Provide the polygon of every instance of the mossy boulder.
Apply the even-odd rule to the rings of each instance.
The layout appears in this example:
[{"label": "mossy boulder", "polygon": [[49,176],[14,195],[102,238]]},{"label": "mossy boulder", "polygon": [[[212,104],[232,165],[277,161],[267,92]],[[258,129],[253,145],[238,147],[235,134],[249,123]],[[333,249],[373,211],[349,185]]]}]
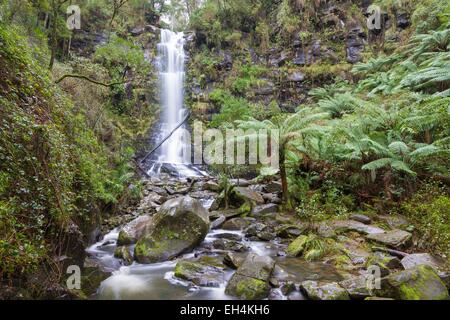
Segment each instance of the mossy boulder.
[{"label": "mossy boulder", "polygon": [[249,253],[242,264],[231,278],[227,285],[225,292],[226,294],[248,300],[257,300],[267,298],[270,292],[269,280],[273,272],[275,265],[274,260],[269,257],[261,256],[253,253]]},{"label": "mossy boulder", "polygon": [[300,255],[303,251],[307,242],[308,238],[306,235],[300,235],[300,236],[290,243],[286,250],[286,253],[291,256],[295,257]]},{"label": "mossy boulder", "polygon": [[204,256],[198,259],[192,260],[180,260],[175,267],[175,271],[174,275],[179,278],[185,280],[193,282],[196,285],[206,287],[220,287],[221,284],[225,282],[225,274],[224,272],[225,266],[218,258]]},{"label": "mossy boulder", "polygon": [[386,277],[381,280],[381,289],[376,291],[376,296],[386,297],[401,300],[445,300],[449,299],[449,294],[445,285],[432,267],[425,265],[419,265],[417,267],[392,274]]},{"label": "mossy boulder", "polygon": [[121,259],[125,265],[129,265],[132,264],[133,260],[133,257],[128,247],[124,246],[120,246],[116,248],[114,252],[114,257],[118,259]]},{"label": "mossy boulder", "polygon": [[315,300],[348,300],[350,299],[347,291],[336,283],[320,283],[316,281],[304,281],[301,285],[301,290],[307,294],[308,298]]},{"label": "mossy boulder", "polygon": [[155,263],[169,260],[174,258],[193,249],[203,241],[209,229],[209,220],[207,211],[198,200],[187,196],[172,199],[163,204],[158,213],[153,216],[151,222],[146,227],[142,235],[135,246],[134,254],[135,260],[141,263]]}]

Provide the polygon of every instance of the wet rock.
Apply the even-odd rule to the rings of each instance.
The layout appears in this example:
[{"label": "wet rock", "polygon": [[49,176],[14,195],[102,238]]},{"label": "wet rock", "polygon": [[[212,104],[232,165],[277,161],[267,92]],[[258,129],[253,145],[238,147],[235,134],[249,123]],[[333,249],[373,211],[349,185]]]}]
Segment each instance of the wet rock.
[{"label": "wet rock", "polygon": [[222,215],[216,219],[212,221],[210,226],[211,230],[217,229],[221,227],[226,221],[226,217]]},{"label": "wet rock", "polygon": [[262,205],[254,207],[252,211],[252,215],[255,216],[259,216],[272,213],[277,213],[278,211],[279,206],[275,204],[264,204],[266,205]]},{"label": "wet rock", "polygon": [[243,243],[233,240],[222,239],[218,239],[213,241],[213,245],[214,249],[219,250],[229,251],[242,252],[248,251],[248,247],[243,244]]},{"label": "wet rock", "polygon": [[291,225],[289,226],[283,226],[279,227],[276,231],[276,235],[279,237],[286,239],[296,238],[301,235],[304,230],[304,228],[299,226]]},{"label": "wet rock", "polygon": [[410,269],[391,274],[381,280],[381,289],[376,291],[376,296],[386,297],[401,300],[445,300],[449,299],[449,294],[445,285],[432,267],[425,265],[420,265]]},{"label": "wet rock", "polygon": [[243,263],[234,274],[227,285],[225,292],[226,294],[248,300],[257,300],[267,298],[270,292],[269,280],[274,269],[275,263],[270,257],[265,257],[259,256],[253,253],[249,253]]},{"label": "wet rock", "polygon": [[123,261],[125,265],[131,265],[133,262],[133,258],[128,247],[124,246],[119,246],[121,247],[117,247],[114,252],[114,257]]},{"label": "wet rock", "polygon": [[300,235],[300,236],[296,238],[293,242],[290,243],[286,250],[286,253],[291,256],[294,257],[299,256],[303,251],[307,242],[308,238],[306,235]]},{"label": "wet rock", "polygon": [[250,223],[247,219],[241,218],[234,218],[225,222],[222,227],[225,230],[242,230],[248,227]]},{"label": "wet rock", "polygon": [[243,263],[247,255],[246,253],[231,252],[227,252],[224,257],[223,260],[224,264],[228,266],[233,269],[238,269]]},{"label": "wet rock", "polygon": [[166,197],[163,195],[157,194],[159,193],[151,192],[146,198],[146,200],[157,204],[160,205],[167,201],[167,197]]},{"label": "wet rock", "polygon": [[353,220],[366,224],[370,224],[372,223],[372,219],[369,217],[365,215],[359,214],[354,214],[350,216],[350,219]]},{"label": "wet rock", "polygon": [[449,289],[450,291],[450,271],[445,271],[443,272],[439,272],[438,274],[442,282],[446,285],[447,289]]},{"label": "wet rock", "polygon": [[131,36],[136,37],[143,34],[145,32],[145,28],[143,27],[136,27],[130,30],[130,32]]},{"label": "wet rock", "polygon": [[234,218],[235,217],[241,214],[238,209],[230,209],[228,210],[222,210],[214,211],[210,212],[210,218],[212,217],[216,217],[223,216],[228,219]]},{"label": "wet rock", "polygon": [[349,295],[351,299],[364,299],[374,295],[371,285],[367,282],[371,280],[365,275],[361,275],[359,276],[350,278],[346,280],[339,282],[339,285],[346,290]]},{"label": "wet rock", "polygon": [[220,187],[216,182],[209,180],[203,184],[203,189],[205,190],[217,192],[220,191]]},{"label": "wet rock", "polygon": [[398,229],[390,231],[384,233],[374,234],[368,234],[367,239],[377,242],[395,249],[399,249],[407,247],[411,244],[411,237],[412,237],[411,233]]},{"label": "wet rock", "polygon": [[296,287],[294,283],[290,281],[287,282],[281,285],[280,289],[282,294],[286,296],[290,294],[292,292],[296,290]]},{"label": "wet rock", "polygon": [[233,189],[236,197],[246,202],[249,202],[257,204],[264,204],[264,200],[261,195],[257,192],[245,187],[236,187]]},{"label": "wet rock", "polygon": [[257,237],[259,233],[263,232],[264,231],[270,231],[269,227],[265,224],[260,222],[258,222],[251,224],[245,231],[245,235],[248,237]]},{"label": "wet rock", "polygon": [[215,235],[215,238],[219,239],[223,239],[237,241],[242,241],[242,236],[238,234],[234,233],[220,233]]},{"label": "wet rock", "polygon": [[357,221],[349,220],[335,220],[337,221],[325,222],[324,224],[328,225],[333,229],[337,231],[354,231],[360,233],[369,235],[376,234],[381,234],[385,233],[385,230],[381,229],[381,228],[365,224]]},{"label": "wet rock", "polygon": [[199,201],[189,197],[180,197],[170,200],[162,205],[158,213],[154,215],[151,221],[138,241],[135,248],[134,255],[137,262],[144,263],[154,263],[169,260],[183,253],[188,252],[203,241],[209,229],[209,220],[207,212]]},{"label": "wet rock", "polygon": [[273,181],[269,183],[265,186],[265,191],[268,193],[275,193],[273,194],[281,193],[282,191],[282,185],[280,181]]},{"label": "wet rock", "polygon": [[211,257],[204,256],[199,259],[195,260],[180,260],[175,267],[175,271],[174,275],[179,278],[185,280],[193,282],[195,285],[205,287],[220,287],[225,281],[225,275],[224,271],[225,267],[218,259]]},{"label": "wet rock", "polygon": [[301,283],[301,290],[306,293],[309,298],[313,300],[349,300],[349,296],[346,290],[344,289],[336,283],[322,283],[315,281],[305,281]]},{"label": "wet rock", "polygon": [[398,258],[382,252],[375,252],[372,258],[371,259],[371,265],[375,265],[379,267],[381,272],[381,276],[385,276],[390,273],[391,270],[399,269],[403,269],[403,267],[399,259]]},{"label": "wet rock", "polygon": [[282,199],[275,194],[273,193],[263,193],[262,196],[264,200],[269,203],[280,204],[282,203]]},{"label": "wet rock", "polygon": [[136,243],[138,239],[141,235],[151,220],[151,217],[147,215],[144,215],[132,221],[123,227],[119,234],[117,244],[119,246],[130,245]]},{"label": "wet rock", "polygon": [[411,269],[417,267],[415,266],[423,265],[427,265],[433,268],[437,271],[442,271],[446,269],[446,264],[444,260],[440,258],[427,253],[421,253],[419,254],[410,254],[402,259],[401,262],[402,266],[406,269]]}]

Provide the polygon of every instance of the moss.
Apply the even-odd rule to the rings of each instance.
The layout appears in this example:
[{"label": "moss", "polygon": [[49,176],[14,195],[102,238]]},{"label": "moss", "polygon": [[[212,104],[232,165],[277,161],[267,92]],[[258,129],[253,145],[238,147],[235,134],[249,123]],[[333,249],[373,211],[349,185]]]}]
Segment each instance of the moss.
[{"label": "moss", "polygon": [[259,279],[251,278],[245,278],[238,283],[236,289],[236,295],[246,300],[257,300],[265,298],[267,296],[269,289],[268,284],[264,281]]},{"label": "moss", "polygon": [[289,255],[293,256],[297,256],[301,254],[305,248],[305,246],[308,240],[308,237],[304,235],[301,235],[293,241],[288,247],[286,251]]}]

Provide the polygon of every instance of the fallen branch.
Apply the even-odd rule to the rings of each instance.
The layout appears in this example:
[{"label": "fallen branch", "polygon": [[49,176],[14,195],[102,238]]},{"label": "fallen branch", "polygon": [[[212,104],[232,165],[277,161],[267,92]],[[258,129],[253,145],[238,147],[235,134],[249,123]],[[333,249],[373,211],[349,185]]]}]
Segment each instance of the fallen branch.
[{"label": "fallen branch", "polygon": [[403,258],[409,255],[408,253],[396,250],[379,247],[373,247],[372,249],[376,251],[386,252],[390,254],[399,258]]},{"label": "fallen branch", "polygon": [[95,84],[100,85],[105,87],[109,87],[117,85],[124,84],[124,82],[120,82],[106,83],[95,80],[83,75],[73,74],[66,74],[62,76],[62,77],[55,81],[56,84],[60,83],[62,81],[67,78],[76,78],[85,80]]},{"label": "fallen branch", "polygon": [[184,119],[162,140],[159,144],[148,153],[147,154],[140,162],[141,164],[151,156],[156,150],[160,148],[162,144],[168,140],[173,134],[173,133],[181,127],[188,119],[190,115],[189,111],[188,113]]}]

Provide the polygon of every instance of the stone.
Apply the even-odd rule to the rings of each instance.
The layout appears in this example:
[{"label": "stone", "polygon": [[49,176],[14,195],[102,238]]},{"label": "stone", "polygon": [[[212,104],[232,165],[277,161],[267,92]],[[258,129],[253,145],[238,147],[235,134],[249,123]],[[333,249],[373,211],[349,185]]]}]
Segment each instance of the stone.
[{"label": "stone", "polygon": [[372,223],[372,219],[369,217],[365,215],[359,214],[354,214],[350,216],[350,219],[353,220],[363,223],[367,225]]},{"label": "stone", "polygon": [[361,275],[359,276],[350,278],[339,282],[339,285],[346,290],[351,299],[364,299],[374,295],[371,289],[368,285],[368,277],[365,275]]},{"label": "stone", "polygon": [[216,229],[220,228],[225,222],[226,221],[226,217],[222,215],[218,217],[218,218],[211,222],[210,228],[213,230]]},{"label": "stone", "polygon": [[220,191],[220,186],[215,182],[211,180],[209,180],[203,184],[203,189],[205,190],[217,192]]},{"label": "stone", "polygon": [[248,202],[256,204],[264,204],[264,200],[261,195],[261,194],[248,188],[244,187],[235,187],[233,192],[236,198],[240,199],[242,201]]},{"label": "stone", "polygon": [[391,298],[398,300],[449,300],[449,294],[448,290],[433,268],[427,265],[420,265],[413,268],[391,274],[381,280],[381,289],[376,291],[376,296]]},{"label": "stone", "polygon": [[282,203],[282,199],[275,194],[273,193],[263,193],[262,196],[264,200],[269,203],[280,204]]},{"label": "stone", "polygon": [[235,186],[238,187],[248,187],[250,186],[250,182],[246,179],[239,178],[241,179],[231,179],[229,180],[230,184]]},{"label": "stone", "polygon": [[307,294],[308,298],[315,300],[350,300],[349,296],[346,290],[344,289],[336,283],[322,283],[315,281],[305,281],[301,283],[301,290]]},{"label": "stone", "polygon": [[133,261],[133,258],[128,247],[124,246],[120,246],[116,248],[114,252],[114,257],[123,261],[125,265],[131,265]]},{"label": "stone", "polygon": [[219,233],[221,234],[216,234],[214,237],[217,239],[223,239],[237,241],[242,241],[242,236],[238,234],[234,233]]},{"label": "stone", "polygon": [[228,251],[243,252],[248,250],[248,247],[246,246],[242,243],[237,241],[232,240],[220,239],[216,239],[218,240],[214,240],[212,246],[213,244],[214,249],[219,250]]},{"label": "stone", "polygon": [[248,227],[250,223],[249,221],[243,218],[234,218],[227,221],[223,224],[222,229],[227,230],[242,230]]},{"label": "stone", "polygon": [[376,265],[380,267],[382,275],[383,276],[384,276],[390,273],[390,270],[399,269],[403,269],[403,267],[401,263],[399,258],[390,255],[383,252],[375,252],[372,257],[371,262],[372,265]]},{"label": "stone", "polygon": [[209,229],[209,218],[206,210],[199,201],[187,196],[171,199],[162,205],[158,213],[153,216],[150,224],[148,225],[136,244],[134,251],[134,258],[140,263],[155,263],[169,260],[178,256],[183,253],[189,252],[203,241]]},{"label": "stone", "polygon": [[227,210],[222,210],[214,211],[210,212],[210,218],[213,217],[218,216],[216,217],[223,216],[227,219],[230,219],[240,215],[241,213],[236,209],[229,209]]},{"label": "stone", "polygon": [[296,238],[301,235],[304,230],[304,227],[302,227],[294,225],[287,225],[289,226],[284,225],[276,229],[276,235],[280,237],[285,239]]},{"label": "stone", "polygon": [[228,252],[227,252],[224,257],[223,260],[224,264],[228,266],[233,269],[237,269],[241,266],[245,259],[247,254],[246,253]]},{"label": "stone", "polygon": [[405,257],[401,260],[401,263],[405,269],[410,269],[414,268],[419,265],[427,265],[433,268],[437,271],[442,271],[446,269],[446,264],[444,260],[440,258],[427,253],[421,253],[417,254],[410,254]]},{"label": "stone", "polygon": [[410,224],[408,220],[404,217],[400,215],[396,214],[392,214],[388,215],[381,215],[377,216],[378,219],[385,223],[390,227],[396,229],[403,229],[407,228]]},{"label": "stone", "polygon": [[308,238],[306,235],[300,235],[300,236],[296,238],[293,242],[290,243],[286,250],[286,253],[291,256],[294,257],[299,256],[303,251],[307,242]]},{"label": "stone", "polygon": [[269,280],[275,266],[275,261],[269,257],[265,256],[260,256],[253,253],[249,253],[242,264],[234,274],[228,283],[225,292],[226,294],[248,300],[260,300],[268,297],[270,290]]},{"label": "stone", "polygon": [[334,220],[336,221],[329,222],[325,222],[325,224],[327,224],[332,228],[335,230],[352,231],[354,231],[360,233],[369,235],[374,234],[382,234],[386,231],[382,229],[374,226],[368,225],[365,224],[357,221],[349,220]]},{"label": "stone", "polygon": [[395,249],[407,248],[410,244],[412,236],[411,233],[402,230],[396,229],[394,230],[383,233],[377,234],[371,234],[367,235],[367,239],[377,242]]},{"label": "stone", "polygon": [[259,216],[272,213],[277,213],[279,208],[279,206],[275,204],[273,204],[269,203],[271,204],[266,204],[257,206],[253,208],[252,213],[253,216]]},{"label": "stone", "polygon": [[300,72],[295,72],[291,74],[290,74],[287,79],[290,82],[300,82],[304,80],[305,78],[304,74]]},{"label": "stone", "polygon": [[205,256],[195,260],[181,260],[176,264],[174,275],[179,278],[185,280],[189,281],[193,283],[198,286],[207,287],[220,287],[225,281],[225,275],[224,271],[225,267],[218,259],[211,257]]},{"label": "stone", "polygon": [[134,37],[141,35],[146,31],[144,27],[137,27],[132,29],[131,28],[130,34]]},{"label": "stone", "polygon": [[265,191],[268,193],[275,193],[273,194],[281,193],[282,191],[282,183],[279,181],[273,181],[269,183],[265,186]]},{"label": "stone", "polygon": [[135,244],[140,236],[143,232],[151,220],[151,216],[146,215],[138,217],[138,218],[125,225],[119,233],[117,244],[119,246],[123,246],[128,245]]}]

